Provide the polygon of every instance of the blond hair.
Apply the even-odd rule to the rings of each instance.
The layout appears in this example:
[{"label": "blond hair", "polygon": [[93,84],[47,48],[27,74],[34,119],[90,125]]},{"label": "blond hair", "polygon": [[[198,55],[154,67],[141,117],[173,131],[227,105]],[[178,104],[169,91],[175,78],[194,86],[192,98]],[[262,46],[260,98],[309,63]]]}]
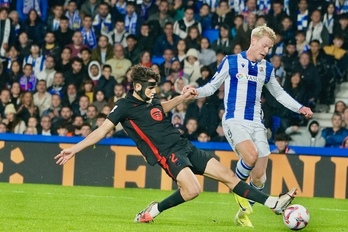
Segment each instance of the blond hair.
[{"label": "blond hair", "polygon": [[255,37],[260,39],[261,38],[265,36],[269,37],[273,42],[274,44],[276,40],[276,35],[274,31],[269,27],[265,24],[257,27],[253,29],[251,33],[251,37]]}]

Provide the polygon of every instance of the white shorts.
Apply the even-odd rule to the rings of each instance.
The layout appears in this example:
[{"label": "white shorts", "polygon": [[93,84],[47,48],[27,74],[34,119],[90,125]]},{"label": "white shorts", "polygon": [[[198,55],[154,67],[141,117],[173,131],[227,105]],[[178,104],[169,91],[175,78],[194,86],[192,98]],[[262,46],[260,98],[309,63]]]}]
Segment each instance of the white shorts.
[{"label": "white shorts", "polygon": [[262,124],[258,124],[250,122],[234,120],[233,119],[229,119],[222,122],[223,130],[226,138],[234,151],[237,144],[246,140],[250,140],[253,141],[257,148],[259,157],[265,157],[270,154],[270,150],[269,145],[267,139],[267,129]]}]

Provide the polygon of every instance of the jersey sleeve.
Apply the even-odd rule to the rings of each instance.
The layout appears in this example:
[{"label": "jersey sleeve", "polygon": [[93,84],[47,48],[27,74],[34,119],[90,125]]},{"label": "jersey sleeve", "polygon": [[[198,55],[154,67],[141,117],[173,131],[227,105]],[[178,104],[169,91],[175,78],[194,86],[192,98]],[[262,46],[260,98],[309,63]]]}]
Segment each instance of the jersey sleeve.
[{"label": "jersey sleeve", "polygon": [[208,83],[202,87],[197,88],[198,96],[198,98],[202,98],[205,97],[210,96],[216,92],[216,91],[222,84],[225,80],[229,74],[229,60],[227,55],[222,61],[218,68],[217,72],[215,74],[212,78],[209,83]]},{"label": "jersey sleeve", "polygon": [[116,126],[119,122],[123,121],[126,117],[127,108],[126,104],[126,100],[124,99],[119,99],[121,100],[117,101],[114,107],[111,111],[108,116],[108,119]]},{"label": "jersey sleeve", "polygon": [[303,106],[294,99],[283,89],[275,78],[274,69],[273,70],[271,74],[269,82],[265,84],[266,87],[275,98],[278,102],[280,102],[282,105],[291,110],[298,113],[300,108]]}]

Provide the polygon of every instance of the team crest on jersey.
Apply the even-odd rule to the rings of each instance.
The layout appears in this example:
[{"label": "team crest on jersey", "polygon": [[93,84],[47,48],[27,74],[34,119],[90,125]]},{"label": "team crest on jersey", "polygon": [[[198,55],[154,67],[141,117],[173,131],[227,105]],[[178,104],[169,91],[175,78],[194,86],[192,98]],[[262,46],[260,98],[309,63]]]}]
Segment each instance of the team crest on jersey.
[{"label": "team crest on jersey", "polygon": [[241,79],[245,77],[246,76],[242,73],[237,73],[236,76],[237,79]]},{"label": "team crest on jersey", "polygon": [[151,109],[150,114],[153,120],[158,121],[162,121],[163,117],[163,115],[160,109],[156,108],[152,108],[154,109]]},{"label": "team crest on jersey", "polygon": [[264,72],[264,68],[262,67],[260,67],[259,70],[260,72]]},{"label": "team crest on jersey", "polygon": [[244,69],[245,65],[243,62],[241,65]]}]

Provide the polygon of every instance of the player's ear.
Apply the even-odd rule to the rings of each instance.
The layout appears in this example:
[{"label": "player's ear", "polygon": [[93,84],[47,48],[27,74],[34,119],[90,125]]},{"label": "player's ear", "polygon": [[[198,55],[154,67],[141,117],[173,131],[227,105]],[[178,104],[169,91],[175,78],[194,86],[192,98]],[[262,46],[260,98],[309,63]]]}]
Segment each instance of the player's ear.
[{"label": "player's ear", "polygon": [[137,91],[140,91],[142,88],[141,84],[139,83],[135,83],[134,89]]}]

